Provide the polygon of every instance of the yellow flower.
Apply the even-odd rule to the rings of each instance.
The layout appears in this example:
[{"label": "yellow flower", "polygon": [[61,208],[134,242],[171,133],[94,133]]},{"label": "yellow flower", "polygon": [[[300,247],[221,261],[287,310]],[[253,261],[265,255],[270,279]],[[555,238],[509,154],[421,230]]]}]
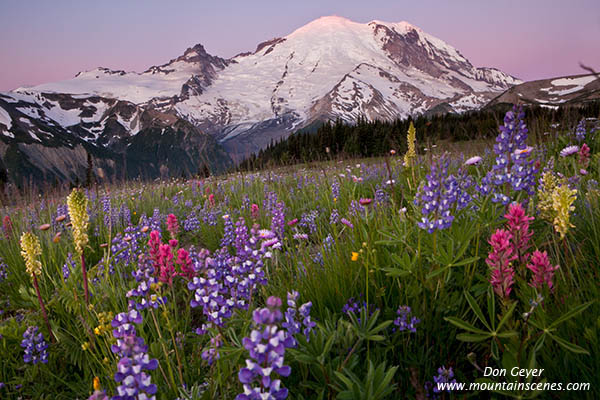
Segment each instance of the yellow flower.
[{"label": "yellow flower", "polygon": [[79,190],[75,188],[67,198],[67,203],[71,220],[73,232],[73,236],[77,253],[81,255],[85,247],[88,243],[88,236],[87,234],[89,217],[87,211],[88,200],[83,191]]},{"label": "yellow flower", "polygon": [[407,142],[408,148],[406,153],[404,157],[404,165],[407,167],[412,167],[413,161],[416,156],[416,130],[412,121],[411,122],[407,134]]},{"label": "yellow flower", "polygon": [[554,190],[556,189],[559,184],[558,180],[551,171],[547,171],[542,174],[541,183],[538,188],[538,204],[537,206],[540,211],[540,216],[544,219],[551,222],[554,220],[553,198],[552,198]]},{"label": "yellow flower", "polygon": [[352,255],[351,260],[353,261],[357,261],[359,256],[359,253],[357,252],[352,252]]},{"label": "yellow flower", "polygon": [[99,336],[102,334],[102,326],[99,326],[94,329],[94,333]]},{"label": "yellow flower", "polygon": [[90,343],[88,342],[84,342],[81,346],[81,347],[83,351],[87,351],[90,347]]},{"label": "yellow flower", "polygon": [[39,275],[41,272],[42,265],[38,258],[42,253],[41,246],[38,238],[33,233],[29,232],[24,232],[21,237],[20,244],[22,249],[21,254],[25,261],[26,267],[27,272],[33,277],[35,275]]},{"label": "yellow flower", "polygon": [[98,377],[96,375],[93,380],[93,387],[95,391],[100,391],[101,389],[100,381]]},{"label": "yellow flower", "polygon": [[555,230],[560,234],[562,240],[570,227],[575,227],[569,221],[570,212],[576,208],[572,204],[576,199],[577,189],[571,189],[565,184],[558,187],[554,190],[552,195],[553,205],[553,209],[555,213],[554,221],[553,222]]}]

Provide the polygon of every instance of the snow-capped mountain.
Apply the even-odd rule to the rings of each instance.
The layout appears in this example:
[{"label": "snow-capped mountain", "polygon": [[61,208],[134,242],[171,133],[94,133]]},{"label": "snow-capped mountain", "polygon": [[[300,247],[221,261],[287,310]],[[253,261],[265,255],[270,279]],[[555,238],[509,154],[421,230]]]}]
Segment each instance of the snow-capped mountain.
[{"label": "snow-capped mountain", "polygon": [[182,120],[202,135],[210,135],[236,160],[297,129],[317,121],[340,118],[351,123],[359,118],[388,120],[423,113],[441,104],[457,112],[478,108],[505,90],[522,82],[496,69],[475,67],[455,49],[443,41],[406,22],[392,23],[377,21],[362,24],[340,17],[321,17],[286,36],[259,44],[254,52],[243,53],[228,60],[208,54],[200,44],[188,49],[183,55],[163,65],[152,67],[142,73],[119,71],[99,68],[81,73],[69,80],[44,84],[0,94],[0,138],[5,144],[17,140],[44,143],[50,127],[62,130],[64,134],[91,146],[127,155],[131,139],[150,127],[170,127]]},{"label": "snow-capped mountain", "polygon": [[592,74],[586,74],[584,75],[568,76],[545,79],[526,82],[512,87],[491,101],[488,105],[491,106],[501,103],[518,103],[534,105],[550,108],[557,108],[561,105],[580,103],[600,99],[600,79],[596,76]]}]

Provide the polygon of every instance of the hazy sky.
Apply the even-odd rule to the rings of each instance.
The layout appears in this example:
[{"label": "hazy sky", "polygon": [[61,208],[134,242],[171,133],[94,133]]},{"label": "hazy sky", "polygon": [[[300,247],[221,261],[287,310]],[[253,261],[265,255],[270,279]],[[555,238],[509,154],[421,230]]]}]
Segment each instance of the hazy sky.
[{"label": "hazy sky", "polygon": [[455,47],[476,66],[492,66],[525,80],[581,73],[580,61],[600,71],[600,0],[487,0],[407,1],[353,0],[331,1],[326,0],[278,1],[244,0],[240,1],[214,0],[108,0],[96,1],[74,0],[0,0],[0,90],[9,90],[17,87],[70,78],[80,71],[102,66],[114,69],[142,71],[152,65],[162,64],[182,54],[185,49],[199,43],[203,44],[209,53],[223,57],[230,57],[240,52],[254,50],[259,42],[275,37],[284,36],[312,20],[325,15],[339,15],[361,23],[376,19],[390,22],[407,21],[444,40]]}]

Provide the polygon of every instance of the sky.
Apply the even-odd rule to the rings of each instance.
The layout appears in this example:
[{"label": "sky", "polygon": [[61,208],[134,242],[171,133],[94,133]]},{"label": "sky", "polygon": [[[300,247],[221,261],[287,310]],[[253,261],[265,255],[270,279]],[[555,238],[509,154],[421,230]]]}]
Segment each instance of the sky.
[{"label": "sky", "polygon": [[211,54],[227,58],[246,51],[253,51],[260,42],[276,37],[282,37],[320,16],[337,15],[364,23],[375,19],[390,22],[407,21],[455,47],[475,66],[495,67],[524,80],[531,80],[583,73],[580,62],[600,71],[600,0],[449,0],[445,1],[363,0],[243,1],[175,0],[105,0],[101,1],[61,0],[0,0],[0,91],[71,78],[79,71],[93,69],[100,66],[129,71],[142,71],[153,65],[160,65],[182,54],[185,49],[199,43]]}]

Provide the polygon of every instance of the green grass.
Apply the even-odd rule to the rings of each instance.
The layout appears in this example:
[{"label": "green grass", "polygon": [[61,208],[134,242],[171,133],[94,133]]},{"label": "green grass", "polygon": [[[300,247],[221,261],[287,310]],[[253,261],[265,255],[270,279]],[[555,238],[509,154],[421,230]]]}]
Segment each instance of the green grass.
[{"label": "green grass", "polygon": [[[444,150],[452,150],[451,171],[456,173],[464,156],[483,155],[490,142],[453,144],[441,143],[422,153],[413,171],[401,165],[402,155],[378,159],[324,162],[260,172],[215,177],[202,181],[138,183],[89,191],[90,242],[85,252],[92,297],[90,308],[85,306],[80,264],[63,280],[63,267],[68,253],[74,253],[70,226],[54,222],[58,207],[65,204],[66,193],[38,199],[23,207],[5,207],[3,214],[9,216],[13,229],[0,241],[0,252],[8,275],[0,283],[1,335],[0,398],[86,399],[93,391],[94,376],[109,394],[114,394],[117,357],[109,348],[115,342],[110,329],[93,332],[100,324],[100,313],[117,314],[128,310],[127,292],[137,286],[130,273],[139,266],[137,255],[149,257],[147,219],[158,209],[164,243],[167,237],[166,214],[175,213],[181,226],[193,210],[201,221],[198,229],[178,233],[179,247],[218,251],[224,233],[224,215],[229,214],[234,222],[243,217],[249,229],[254,223],[267,230],[272,224],[263,202],[274,193],[285,206],[285,222],[317,210],[313,230],[302,225],[286,226],[281,248],[265,261],[266,285],[257,285],[246,310],[237,310],[223,327],[198,336],[193,332],[206,320],[199,308],[190,308],[192,294],[182,276],[150,290],[167,298],[167,305],[142,311],[143,321],[136,331],[147,343],[149,356],[158,360],[159,368],[151,372],[152,382],[158,385],[157,399],[206,398],[232,399],[244,389],[236,378],[248,355],[241,340],[251,332],[251,313],[273,295],[284,298],[293,290],[300,292],[300,304],[312,301],[312,319],[318,323],[307,342],[300,334],[298,347],[286,351],[285,359],[293,373],[281,381],[293,399],[420,398],[440,366],[452,367],[458,382],[481,380],[483,368],[544,368],[544,374],[532,382],[590,382],[590,391],[573,392],[444,393],[445,398],[531,398],[597,398],[599,393],[600,315],[597,260],[600,255],[600,192],[591,180],[598,180],[600,140],[589,138],[592,156],[587,175],[581,177],[567,238],[561,240],[551,223],[538,217],[538,196],[528,196],[527,214],[532,216],[532,249],[546,250],[553,265],[561,265],[554,278],[554,290],[541,289],[545,301],[527,318],[522,317],[538,293],[528,284],[530,271],[514,261],[515,283],[509,299],[502,299],[490,289],[490,270],[485,261],[490,249],[490,234],[505,226],[506,208],[481,195],[469,207],[456,213],[451,227],[431,234],[417,226],[422,213],[412,202],[430,167],[430,161]],[[20,254],[19,234],[31,230],[39,237],[42,246],[40,288],[57,341],[49,346],[49,364],[24,364],[20,344],[25,328],[36,324],[48,340],[34,290]],[[577,174],[576,161],[556,156],[569,139],[566,133],[539,154],[542,167],[554,156],[554,171],[569,177]],[[419,320],[416,333],[391,331],[398,307],[408,305]],[[137,243],[139,251],[129,262],[119,261],[122,250],[110,248],[112,240],[140,233]],[[223,340],[219,360],[210,366],[200,356],[217,334]],[[385,201],[352,215],[350,202],[375,197],[376,188],[384,191]],[[369,311],[357,316],[341,313],[350,297],[367,302]],[[481,165],[468,167],[468,174],[478,182],[494,163],[493,153]],[[330,223],[330,214],[335,209],[353,224]],[[109,197],[114,219],[103,211],[103,196]],[[259,216],[253,218],[249,204],[259,205]],[[54,224],[48,231],[37,229],[42,223]],[[332,185],[339,184],[339,196],[333,198]],[[307,240],[293,238],[297,232],[309,235]],[[104,265],[114,265],[112,273]]]}]

